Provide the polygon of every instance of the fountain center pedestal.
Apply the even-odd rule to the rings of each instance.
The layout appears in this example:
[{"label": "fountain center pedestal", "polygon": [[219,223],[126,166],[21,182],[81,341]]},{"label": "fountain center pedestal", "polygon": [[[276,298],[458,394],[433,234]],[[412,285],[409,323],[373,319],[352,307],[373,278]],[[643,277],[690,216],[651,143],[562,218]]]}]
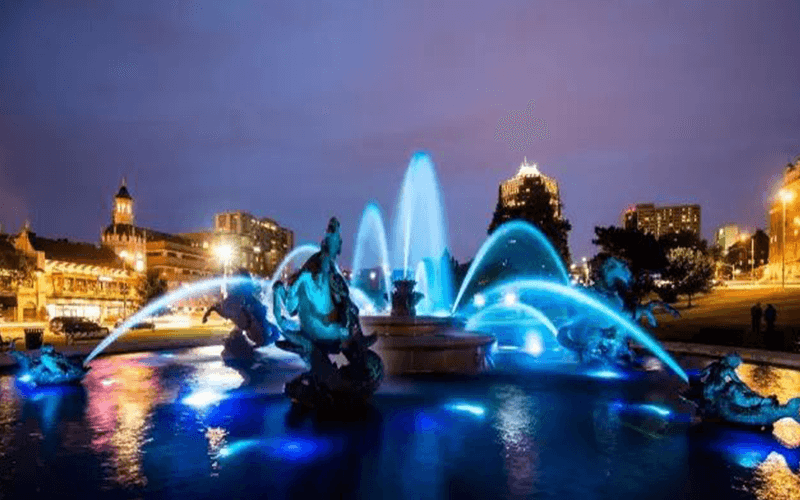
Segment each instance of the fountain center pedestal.
[{"label": "fountain center pedestal", "polygon": [[408,279],[395,280],[391,297],[392,307],[390,316],[361,316],[361,322],[365,335],[378,334],[379,339],[374,348],[381,356],[390,374],[436,373],[476,374],[488,368],[488,351],[494,340],[494,336],[465,331],[463,322],[456,318],[447,316],[416,316],[416,305],[424,296],[415,290],[416,281]]}]

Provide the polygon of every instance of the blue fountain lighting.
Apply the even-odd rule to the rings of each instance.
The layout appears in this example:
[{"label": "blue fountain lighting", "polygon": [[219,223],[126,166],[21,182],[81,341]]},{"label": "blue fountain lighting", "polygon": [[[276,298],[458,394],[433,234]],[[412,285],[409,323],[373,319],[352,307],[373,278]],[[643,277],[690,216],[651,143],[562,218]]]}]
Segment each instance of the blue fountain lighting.
[{"label": "blue fountain lighting", "polygon": [[464,402],[454,402],[446,405],[445,408],[450,411],[469,414],[475,417],[482,417],[486,414],[486,409],[480,405]]},{"label": "blue fountain lighting", "polygon": [[84,365],[86,365],[117,339],[123,335],[134,325],[141,322],[163,308],[177,301],[204,294],[224,286],[238,286],[253,281],[252,279],[238,276],[214,278],[194,283],[188,286],[179,288],[152,302],[131,316],[102,341],[84,360]]},{"label": "blue fountain lighting", "polygon": [[370,243],[377,245],[378,263],[383,275],[384,293],[391,293],[390,276],[390,268],[387,238],[381,210],[377,203],[371,201],[363,210],[361,219],[356,236],[353,259],[351,268],[353,275],[351,281],[355,283],[356,273],[365,268],[364,262],[365,258],[365,251]]},{"label": "blue fountain lighting", "polygon": [[511,243],[517,244],[521,241],[533,242],[536,247],[542,249],[544,261],[540,266],[545,275],[549,275],[553,280],[565,284],[569,284],[569,275],[560,256],[545,235],[534,226],[527,222],[519,220],[514,220],[504,224],[493,233],[483,244],[476,255],[457,294],[452,307],[452,312],[456,312],[465,293],[473,282],[477,272],[483,269],[485,265],[497,259],[495,252],[503,249],[503,245]]},{"label": "blue fountain lighting", "polygon": [[241,440],[230,444],[220,449],[218,456],[226,458],[230,458],[248,451],[263,453],[277,460],[301,462],[315,459],[330,452],[332,448],[332,444],[326,440],[297,437],[273,437],[275,438],[252,439]]},{"label": "blue fountain lighting", "polygon": [[547,316],[538,309],[528,304],[520,303],[515,301],[510,304],[502,303],[494,304],[481,310],[469,318],[466,324],[466,329],[472,331],[480,331],[486,322],[515,323],[529,319],[533,319],[544,326],[547,331],[551,333],[555,340],[559,331]]},{"label": "blue fountain lighting", "polygon": [[319,251],[319,246],[312,244],[304,244],[295,248],[290,252],[286,256],[280,263],[269,282],[269,289],[276,282],[281,279],[281,277],[286,267],[296,260],[303,262],[315,253]]},{"label": "blue fountain lighting", "polygon": [[631,338],[640,344],[658,358],[684,381],[688,383],[688,376],[676,361],[665,351],[661,345],[640,327],[624,316],[596,298],[577,288],[545,280],[527,279],[513,279],[494,286],[486,295],[493,294],[502,296],[509,291],[513,291],[521,296],[526,292],[546,293],[550,300],[556,298],[564,299],[569,303],[580,306],[593,317],[606,320],[619,327]]},{"label": "blue fountain lighting", "polygon": [[196,392],[186,397],[182,401],[183,404],[197,408],[202,408],[213,405],[225,399],[225,395],[215,391],[205,390]]},{"label": "blue fountain lighting", "polygon": [[428,288],[433,310],[448,309],[452,303],[453,285],[452,272],[449,262],[444,262],[447,246],[447,231],[441,191],[432,159],[427,153],[419,152],[412,156],[403,181],[394,218],[393,233],[393,262],[401,264],[403,278],[409,278],[411,272],[416,271],[416,263],[428,260],[432,266],[432,271],[428,270]]},{"label": "blue fountain lighting", "polygon": [[617,379],[624,378],[622,373],[608,368],[602,368],[604,369],[590,370],[583,373],[593,378],[608,379]]},{"label": "blue fountain lighting", "polygon": [[728,460],[743,468],[755,468],[765,461],[771,453],[779,453],[793,470],[800,465],[800,450],[787,449],[770,435],[742,430],[725,430],[712,446],[726,456]]}]

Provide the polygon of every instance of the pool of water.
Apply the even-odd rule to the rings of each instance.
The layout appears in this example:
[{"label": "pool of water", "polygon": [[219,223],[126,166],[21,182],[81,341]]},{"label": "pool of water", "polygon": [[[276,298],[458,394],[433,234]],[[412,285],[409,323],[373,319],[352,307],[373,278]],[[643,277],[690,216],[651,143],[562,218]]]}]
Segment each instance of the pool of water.
[{"label": "pool of water", "polygon": [[[692,409],[676,396],[681,381],[660,369],[627,377],[586,378],[576,366],[553,368],[534,364],[522,353],[498,354],[496,371],[476,378],[417,377],[388,380],[374,398],[373,407],[350,420],[326,420],[296,414],[281,393],[282,385],[300,370],[291,359],[277,361],[270,374],[254,381],[221,364],[218,346],[183,351],[121,355],[96,359],[81,388],[26,391],[9,375],[0,376],[0,498],[378,498],[417,499],[468,498],[616,499],[751,498],[767,499],[800,498],[799,451],[784,448],[770,435],[725,428],[691,426]],[[739,372],[756,390],[786,398],[800,391],[800,372],[744,365]],[[687,370],[702,367],[703,359],[680,359]]]}]

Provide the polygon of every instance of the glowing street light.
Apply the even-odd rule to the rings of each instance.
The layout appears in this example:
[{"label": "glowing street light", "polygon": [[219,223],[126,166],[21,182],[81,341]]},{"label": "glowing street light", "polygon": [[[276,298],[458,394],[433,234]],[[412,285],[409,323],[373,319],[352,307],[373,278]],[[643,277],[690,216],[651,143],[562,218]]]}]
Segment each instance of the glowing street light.
[{"label": "glowing street light", "polygon": [[220,287],[220,290],[223,298],[227,297],[227,289],[225,281],[229,271],[229,267],[233,258],[233,248],[228,244],[223,243],[218,245],[214,248],[214,252],[217,258],[223,267],[223,282]]},{"label": "glowing street light", "polygon": [[215,249],[215,254],[218,259],[225,267],[229,266],[232,261],[233,253],[232,247],[228,244],[219,244]]},{"label": "glowing street light", "polygon": [[782,257],[782,288],[785,288],[785,250],[786,246],[785,243],[786,221],[786,204],[793,200],[794,196],[793,192],[785,189],[781,189],[778,194],[778,195],[782,202],[782,247],[781,251]]}]

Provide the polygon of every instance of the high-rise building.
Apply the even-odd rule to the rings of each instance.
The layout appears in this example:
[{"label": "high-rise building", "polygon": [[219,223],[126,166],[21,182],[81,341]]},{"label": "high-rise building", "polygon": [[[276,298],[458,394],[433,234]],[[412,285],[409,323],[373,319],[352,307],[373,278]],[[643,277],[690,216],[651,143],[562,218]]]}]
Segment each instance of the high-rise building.
[{"label": "high-rise building", "polygon": [[638,204],[628,208],[622,215],[622,225],[627,229],[636,229],[646,233],[653,234],[656,239],[666,234],[682,231],[689,231],[701,235],[701,213],[700,206],[696,204],[657,207],[653,204]]},{"label": "high-rise building", "polygon": [[723,256],[727,254],[730,247],[739,241],[741,231],[738,226],[734,224],[729,224],[719,227],[715,233],[715,243],[722,251]]},{"label": "high-rise building", "polygon": [[541,173],[536,164],[529,164],[525,157],[516,175],[500,184],[500,200],[503,206],[511,208],[524,207],[529,201],[533,195],[532,184],[539,181],[543,183],[546,190],[549,193],[554,211],[557,218],[562,218],[562,207],[558,184],[556,180]]},{"label": "high-rise building", "polygon": [[230,253],[228,264],[234,269],[239,268],[246,268],[250,273],[262,276],[271,276],[281,262],[294,246],[294,235],[292,231],[279,225],[275,220],[268,218],[258,218],[245,211],[232,211],[216,214],[214,218],[214,233],[203,236],[199,233],[185,236],[202,239],[208,247],[215,248],[226,247]]},{"label": "high-rise building", "polygon": [[800,192],[800,154],[786,165],[781,189],[775,196],[769,211],[769,221],[770,225],[769,236],[769,268],[767,272],[767,276],[774,279],[782,279],[785,266],[785,275],[787,279],[797,277],[800,273],[800,250],[798,246],[800,239],[800,211],[798,207]]}]

